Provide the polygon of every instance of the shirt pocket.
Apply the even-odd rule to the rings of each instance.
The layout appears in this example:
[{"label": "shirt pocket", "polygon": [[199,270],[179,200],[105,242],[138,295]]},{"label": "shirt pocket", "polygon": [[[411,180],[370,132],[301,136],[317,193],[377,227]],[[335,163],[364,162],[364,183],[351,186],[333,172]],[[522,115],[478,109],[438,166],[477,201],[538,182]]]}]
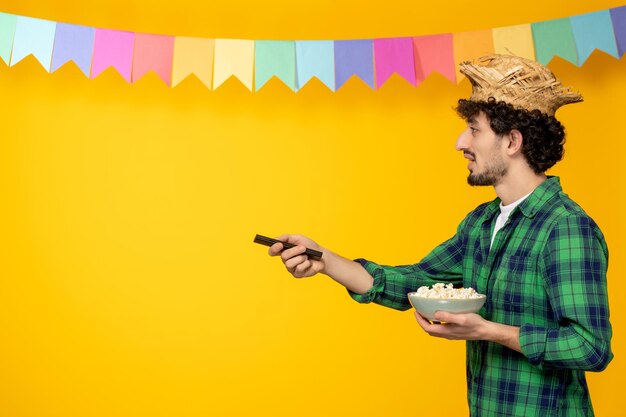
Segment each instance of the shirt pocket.
[{"label": "shirt pocket", "polygon": [[492,291],[494,299],[494,308],[503,312],[507,315],[512,314],[517,318],[525,314],[531,314],[532,309],[535,302],[536,284],[536,270],[537,272],[536,260],[532,257],[506,256],[502,260],[498,268],[495,272],[495,279]]}]

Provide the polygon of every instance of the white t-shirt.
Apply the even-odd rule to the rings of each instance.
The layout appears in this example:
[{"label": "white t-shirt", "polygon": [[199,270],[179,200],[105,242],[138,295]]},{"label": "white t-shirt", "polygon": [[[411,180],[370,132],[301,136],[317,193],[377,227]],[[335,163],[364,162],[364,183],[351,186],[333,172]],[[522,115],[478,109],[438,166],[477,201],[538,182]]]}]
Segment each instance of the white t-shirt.
[{"label": "white t-shirt", "polygon": [[532,192],[514,202],[510,204],[505,206],[500,202],[500,213],[496,221],[493,231],[491,239],[490,249],[493,244],[495,237],[497,233],[506,223],[512,211],[523,201],[529,196]]}]

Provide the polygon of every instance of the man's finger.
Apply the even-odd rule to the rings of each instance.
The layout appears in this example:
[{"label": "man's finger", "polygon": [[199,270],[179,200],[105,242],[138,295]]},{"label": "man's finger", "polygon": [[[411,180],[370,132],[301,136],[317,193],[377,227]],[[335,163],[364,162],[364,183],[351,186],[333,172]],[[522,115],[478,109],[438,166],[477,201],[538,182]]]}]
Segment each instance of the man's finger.
[{"label": "man's finger", "polygon": [[296,256],[288,259],[284,261],[285,266],[289,269],[293,269],[294,270],[300,265],[304,262],[308,260],[307,259],[306,255],[299,255],[301,256]]},{"label": "man's finger", "polygon": [[268,252],[270,256],[276,256],[280,255],[280,254],[283,249],[283,244],[281,243],[275,243],[269,248]]},{"label": "man's finger", "polygon": [[428,329],[431,324],[427,319],[422,316],[419,312],[415,311],[414,314],[415,314],[416,320],[421,327],[426,331],[428,332]]},{"label": "man's finger", "polygon": [[305,260],[295,267],[297,272],[302,274],[305,273],[306,270],[310,268],[311,264],[311,262],[305,256]]},{"label": "man's finger", "polygon": [[434,316],[435,320],[442,322],[451,323],[456,323],[456,315],[443,311],[437,311]]},{"label": "man's finger", "polygon": [[299,245],[289,249],[283,250],[281,254],[281,258],[285,261],[286,261],[303,253],[306,251],[306,247]]}]

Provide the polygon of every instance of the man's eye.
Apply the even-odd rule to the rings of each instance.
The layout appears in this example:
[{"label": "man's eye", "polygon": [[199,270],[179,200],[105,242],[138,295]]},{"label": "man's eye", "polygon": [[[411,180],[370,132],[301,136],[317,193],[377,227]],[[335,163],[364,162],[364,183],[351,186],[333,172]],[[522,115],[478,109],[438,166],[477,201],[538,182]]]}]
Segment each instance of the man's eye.
[{"label": "man's eye", "polygon": [[473,127],[470,127],[470,129],[472,133],[475,133],[479,130]]}]

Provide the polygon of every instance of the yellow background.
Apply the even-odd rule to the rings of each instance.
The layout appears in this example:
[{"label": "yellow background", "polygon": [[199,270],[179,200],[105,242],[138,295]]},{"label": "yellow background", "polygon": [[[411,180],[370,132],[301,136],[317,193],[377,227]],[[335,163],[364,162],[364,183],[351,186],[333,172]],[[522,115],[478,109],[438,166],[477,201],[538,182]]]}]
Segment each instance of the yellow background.
[{"label": "yellow background", "polygon": [[[266,257],[266,248],[252,244],[254,234],[304,233],[347,257],[367,257],[388,264],[413,263],[453,232],[464,215],[482,201],[493,198],[493,190],[466,186],[466,164],[453,145],[463,125],[451,109],[458,98],[469,96],[470,83],[452,84],[436,73],[415,89],[396,75],[377,92],[356,79],[334,94],[315,80],[296,94],[274,79],[258,93],[250,93],[233,79],[213,93],[192,78],[171,90],[152,73],[132,86],[110,69],[95,80],[87,80],[73,63],[49,75],[32,56],[10,69],[0,63],[0,416],[5,417],[319,416],[466,415],[463,343],[430,338],[419,329],[411,313],[355,304],[338,285],[323,276],[298,281],[286,273],[278,260]],[[622,1],[529,1],[514,7],[500,1],[403,2],[368,4],[361,1],[318,1],[300,5],[287,2],[181,0],[161,3],[144,0],[71,1],[0,0],[0,11],[91,26],[176,35],[257,39],[340,39],[414,35],[484,29],[551,19],[619,6]],[[588,375],[597,416],[624,416],[622,380],[625,373],[625,248],[624,98],[626,94],[626,63],[596,51],[582,68],[557,59],[549,65],[566,83],[584,92],[586,103],[567,106],[557,114],[569,131],[565,158],[551,173],[561,176],[564,188],[603,227],[611,252],[609,278],[615,360],[604,373]]]}]

